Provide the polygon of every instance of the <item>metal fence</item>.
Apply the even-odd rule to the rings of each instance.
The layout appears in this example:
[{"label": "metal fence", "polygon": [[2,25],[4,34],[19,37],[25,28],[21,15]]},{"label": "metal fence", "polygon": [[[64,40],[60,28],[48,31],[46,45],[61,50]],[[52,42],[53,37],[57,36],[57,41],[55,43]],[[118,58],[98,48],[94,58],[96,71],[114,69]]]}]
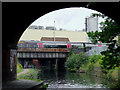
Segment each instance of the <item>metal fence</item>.
[{"label": "metal fence", "polygon": [[91,56],[93,55],[97,55],[101,53],[103,51],[107,50],[108,46],[106,45],[99,46],[97,45],[98,46],[95,45],[90,47],[93,47],[88,51],[86,53]]}]

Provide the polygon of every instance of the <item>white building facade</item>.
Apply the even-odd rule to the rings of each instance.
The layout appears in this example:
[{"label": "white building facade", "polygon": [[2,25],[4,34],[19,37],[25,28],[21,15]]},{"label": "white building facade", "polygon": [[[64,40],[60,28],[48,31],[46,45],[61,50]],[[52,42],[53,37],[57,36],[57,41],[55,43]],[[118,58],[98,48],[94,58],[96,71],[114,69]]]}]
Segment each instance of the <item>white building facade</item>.
[{"label": "white building facade", "polygon": [[91,31],[89,32],[93,31],[96,32],[94,31],[98,30],[98,17],[95,17],[91,16],[87,18],[87,24],[86,22],[87,26],[87,32],[88,32]]}]

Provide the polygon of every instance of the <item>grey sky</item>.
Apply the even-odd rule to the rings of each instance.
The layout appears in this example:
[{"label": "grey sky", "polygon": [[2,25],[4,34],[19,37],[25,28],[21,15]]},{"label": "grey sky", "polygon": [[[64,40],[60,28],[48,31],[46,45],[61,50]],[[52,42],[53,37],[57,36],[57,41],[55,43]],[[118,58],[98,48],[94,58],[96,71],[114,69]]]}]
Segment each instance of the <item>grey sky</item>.
[{"label": "grey sky", "polygon": [[[54,20],[55,22],[55,26],[57,29],[62,28],[68,30],[81,30],[85,29],[85,19],[86,17],[91,15],[93,13],[101,13],[94,10],[89,9],[81,7],[80,8],[78,7],[74,7],[72,8],[67,8],[61,9],[54,11],[51,12],[46,14],[39,18],[31,24],[33,25],[46,26],[54,26]],[[99,23],[104,20],[100,18],[99,17],[98,23]]]}]

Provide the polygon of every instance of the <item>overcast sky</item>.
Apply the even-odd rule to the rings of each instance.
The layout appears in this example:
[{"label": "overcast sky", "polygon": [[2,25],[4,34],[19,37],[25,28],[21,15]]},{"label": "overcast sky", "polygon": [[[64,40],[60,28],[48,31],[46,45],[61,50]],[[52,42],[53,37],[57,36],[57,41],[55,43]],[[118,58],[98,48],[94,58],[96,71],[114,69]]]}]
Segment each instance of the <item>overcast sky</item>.
[{"label": "overcast sky", "polygon": [[[42,16],[33,22],[32,25],[45,26],[54,26],[54,20],[55,22],[55,26],[57,29],[62,28],[68,30],[74,30],[72,31],[77,30],[81,30],[85,29],[85,18],[89,16],[93,13],[101,13],[90,9],[89,9],[81,7],[80,8],[76,7],[77,8],[73,7],[75,8],[67,8],[61,9],[54,11],[53,11]],[[99,23],[104,20],[100,18],[98,19],[98,23]]]}]

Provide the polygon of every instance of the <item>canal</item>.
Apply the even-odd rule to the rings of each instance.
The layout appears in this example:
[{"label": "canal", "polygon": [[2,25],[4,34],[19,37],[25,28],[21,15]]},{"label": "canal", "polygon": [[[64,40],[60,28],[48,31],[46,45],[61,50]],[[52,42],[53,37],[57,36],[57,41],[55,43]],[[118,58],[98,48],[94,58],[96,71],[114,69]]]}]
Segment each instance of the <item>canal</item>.
[{"label": "canal", "polygon": [[19,76],[21,77],[25,77],[25,78],[27,77],[29,79],[28,77],[32,78],[31,77],[31,76],[35,78],[34,79],[45,81],[45,83],[49,83],[48,86],[47,90],[51,90],[62,89],[60,88],[65,89],[63,88],[72,89],[84,89],[82,88],[89,90],[87,89],[99,88],[103,90],[111,90],[109,89],[115,85],[114,82],[111,82],[103,78],[98,77],[88,74],[84,73],[80,73],[70,72],[65,69],[65,66],[64,69],[55,70],[57,69],[54,65],[51,69],[51,66],[47,65],[49,66],[45,65],[45,66],[41,66],[38,68],[28,67],[27,70],[28,68],[32,69],[32,73],[31,71],[29,75],[28,73],[26,76]]},{"label": "canal", "polygon": [[50,83],[48,86],[47,90],[51,90],[62,89],[60,88],[65,89],[63,88],[74,89],[72,90],[77,89],[82,89],[82,88],[86,89],[90,88],[88,89],[95,88],[100,88],[104,90],[109,90],[109,87],[106,85],[110,83],[110,82],[102,78],[100,78],[86,74],[87,73],[77,73],[65,71],[48,70],[42,70],[42,72],[38,74],[38,78],[41,78],[41,80],[45,80],[47,84],[49,81]]}]

